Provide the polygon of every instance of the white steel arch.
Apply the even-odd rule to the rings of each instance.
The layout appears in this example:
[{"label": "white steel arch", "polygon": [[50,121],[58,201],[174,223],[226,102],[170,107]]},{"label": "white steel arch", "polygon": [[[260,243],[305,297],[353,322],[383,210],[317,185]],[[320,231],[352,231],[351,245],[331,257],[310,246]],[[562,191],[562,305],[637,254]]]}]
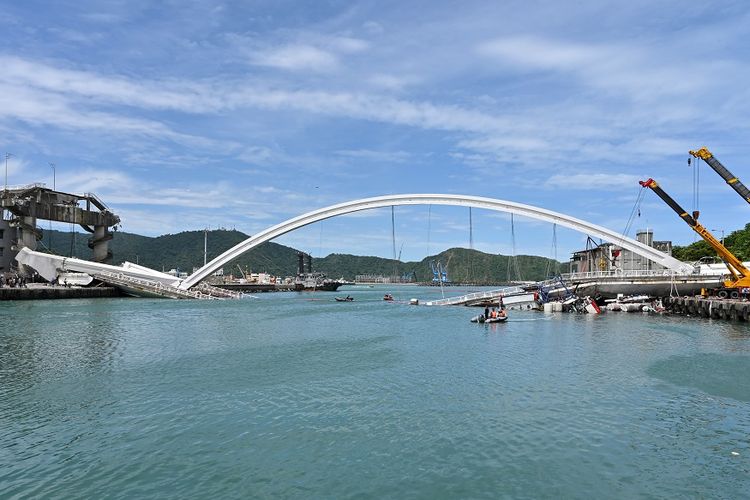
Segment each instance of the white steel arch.
[{"label": "white steel arch", "polygon": [[364,210],[394,206],[427,204],[461,206],[480,208],[511,213],[557,224],[611,242],[615,242],[622,247],[681,274],[692,273],[693,267],[649,246],[598,225],[546,209],[514,202],[477,196],[446,194],[396,194],[350,201],[312,211],[282,222],[256,234],[226,251],[179,283],[179,288],[188,289],[195,285],[229,262],[255,247],[270,240],[304,226],[333,217]]}]

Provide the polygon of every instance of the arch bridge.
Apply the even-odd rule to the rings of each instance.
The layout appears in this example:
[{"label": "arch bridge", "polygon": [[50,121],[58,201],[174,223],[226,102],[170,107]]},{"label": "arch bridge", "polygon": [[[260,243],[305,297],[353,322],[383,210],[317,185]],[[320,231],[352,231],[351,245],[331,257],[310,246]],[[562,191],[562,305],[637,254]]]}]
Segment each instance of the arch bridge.
[{"label": "arch bridge", "polygon": [[510,213],[552,223],[617,244],[624,248],[661,265],[679,274],[688,274],[693,271],[693,267],[647,245],[601,226],[560,213],[534,206],[504,200],[467,195],[445,194],[395,194],[350,201],[318,209],[287,220],[266,229],[252,236],[229,249],[180,282],[179,288],[186,290],[196,285],[226,264],[259,245],[304,226],[330,218],[360,211],[393,206],[416,205],[446,205],[479,208]]}]

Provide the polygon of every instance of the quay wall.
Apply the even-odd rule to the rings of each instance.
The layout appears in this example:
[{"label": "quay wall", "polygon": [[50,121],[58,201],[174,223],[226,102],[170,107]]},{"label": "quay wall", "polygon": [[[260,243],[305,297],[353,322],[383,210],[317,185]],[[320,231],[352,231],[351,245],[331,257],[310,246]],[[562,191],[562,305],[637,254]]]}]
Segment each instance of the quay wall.
[{"label": "quay wall", "polygon": [[60,299],[91,298],[101,298],[118,297],[122,295],[117,288],[109,287],[68,287],[47,286],[43,287],[36,287],[22,288],[0,287],[0,300],[37,300]]},{"label": "quay wall", "polygon": [[298,291],[302,289],[301,285],[290,284],[286,285],[268,284],[242,283],[244,284],[236,283],[212,283],[211,285],[218,288],[240,292],[266,292],[289,291]]},{"label": "quay wall", "polygon": [[750,321],[750,302],[742,300],[707,298],[697,296],[695,297],[674,297],[666,298],[663,302],[667,309],[673,313],[689,316],[699,316],[705,318],[721,319],[746,322]]}]

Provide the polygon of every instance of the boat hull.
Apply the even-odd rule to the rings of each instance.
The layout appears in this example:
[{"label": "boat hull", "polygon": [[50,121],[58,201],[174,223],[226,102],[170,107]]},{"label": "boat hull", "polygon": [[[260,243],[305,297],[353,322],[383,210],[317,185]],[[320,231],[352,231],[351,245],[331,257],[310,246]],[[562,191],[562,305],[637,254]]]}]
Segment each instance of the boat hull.
[{"label": "boat hull", "polygon": [[472,318],[471,319],[470,321],[474,323],[500,323],[504,322],[509,318],[506,316],[498,318],[484,318],[483,314]]}]

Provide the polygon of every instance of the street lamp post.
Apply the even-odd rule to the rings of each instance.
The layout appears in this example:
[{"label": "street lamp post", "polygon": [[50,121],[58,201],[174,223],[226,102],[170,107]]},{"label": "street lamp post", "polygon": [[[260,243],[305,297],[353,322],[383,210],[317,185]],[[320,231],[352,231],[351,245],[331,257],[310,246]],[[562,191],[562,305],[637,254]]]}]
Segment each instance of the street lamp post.
[{"label": "street lamp post", "polygon": [[56,167],[55,163],[50,162],[49,164],[52,169],[53,175],[53,191],[56,190]]},{"label": "street lamp post", "polygon": [[10,157],[15,156],[11,153],[6,152],[5,157],[5,191],[7,191],[8,187],[8,161]]}]

